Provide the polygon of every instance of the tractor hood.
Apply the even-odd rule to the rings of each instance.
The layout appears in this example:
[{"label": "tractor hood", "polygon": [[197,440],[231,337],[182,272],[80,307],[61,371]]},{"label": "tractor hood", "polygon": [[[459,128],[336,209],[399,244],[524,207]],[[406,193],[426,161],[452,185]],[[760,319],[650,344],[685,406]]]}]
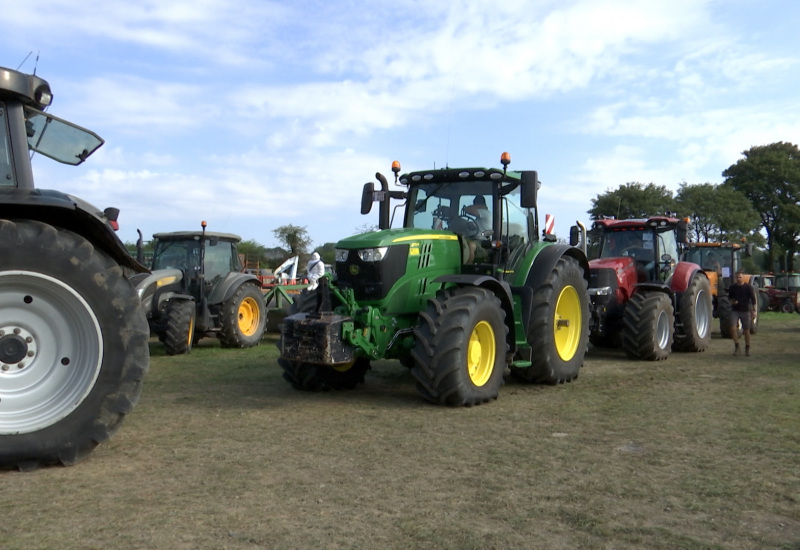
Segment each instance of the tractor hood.
[{"label": "tractor hood", "polygon": [[361,234],[343,239],[337,243],[336,248],[351,250],[390,246],[400,244],[408,244],[413,245],[414,242],[436,240],[450,240],[457,241],[459,236],[449,231],[413,228],[395,228]]}]

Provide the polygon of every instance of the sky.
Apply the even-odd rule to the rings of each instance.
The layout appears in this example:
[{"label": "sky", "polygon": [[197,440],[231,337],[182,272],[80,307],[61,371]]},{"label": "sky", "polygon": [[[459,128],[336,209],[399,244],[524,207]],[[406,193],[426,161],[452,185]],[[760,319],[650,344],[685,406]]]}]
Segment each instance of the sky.
[{"label": "sky", "polygon": [[722,183],[722,171],[741,159],[744,150],[780,141],[800,143],[800,3],[795,0],[452,0],[444,3],[425,0],[301,0],[232,2],[228,0],[46,0],[4,3],[0,13],[0,66],[36,74],[50,82],[55,99],[48,112],[97,132],[107,143],[80,167],[63,166],[39,155],[33,157],[36,186],[74,194],[101,208],[118,206],[121,240],[135,243],[139,228],[147,240],[156,232],[198,229],[205,219],[209,230],[234,233],[268,247],[281,246],[272,230],[288,224],[305,227],[313,248],[377,226],[378,212],[360,215],[361,188],[379,172],[391,178],[391,161],[400,161],[403,172],[445,167],[500,167],[501,152],[511,153],[511,170],[537,170],[542,184],[539,195],[540,223],[546,213],[554,215],[556,234],[563,239],[577,219],[587,224],[592,198],[630,182],[655,183],[676,192],[680,184]]}]

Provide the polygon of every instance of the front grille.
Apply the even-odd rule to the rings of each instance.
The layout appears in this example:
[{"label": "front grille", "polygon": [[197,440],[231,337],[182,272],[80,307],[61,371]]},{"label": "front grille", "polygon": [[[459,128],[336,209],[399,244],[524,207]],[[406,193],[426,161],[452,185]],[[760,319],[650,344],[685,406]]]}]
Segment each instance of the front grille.
[{"label": "front grille", "polygon": [[350,250],[347,262],[336,262],[337,287],[344,289],[353,289],[356,301],[378,301],[384,298],[396,283],[405,273],[409,247],[406,243],[389,247],[383,260],[375,262],[363,262],[359,257],[356,250]]}]

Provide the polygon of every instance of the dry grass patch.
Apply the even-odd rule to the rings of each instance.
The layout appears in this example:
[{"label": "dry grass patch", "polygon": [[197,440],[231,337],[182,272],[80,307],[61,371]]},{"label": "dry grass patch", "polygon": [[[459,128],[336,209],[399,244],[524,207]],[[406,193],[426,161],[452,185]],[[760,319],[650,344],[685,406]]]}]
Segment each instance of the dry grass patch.
[{"label": "dry grass patch", "polygon": [[407,370],[393,362],[377,362],[364,387],[350,392],[314,394],[295,391],[282,379],[272,338],[251,350],[222,350],[210,339],[187,356],[169,357],[153,342],[151,367],[140,404],[115,437],[77,467],[0,473],[4,499],[0,538],[2,548],[232,548],[389,548],[483,549],[490,548],[682,548],[693,549],[800,548],[800,349],[800,315],[766,314],[753,344],[753,358],[733,358],[731,342],[715,337],[705,354],[676,354],[661,363],[630,362],[619,352],[592,352],[578,380],[559,387],[506,384],[497,402],[469,409],[440,408],[422,401]]}]

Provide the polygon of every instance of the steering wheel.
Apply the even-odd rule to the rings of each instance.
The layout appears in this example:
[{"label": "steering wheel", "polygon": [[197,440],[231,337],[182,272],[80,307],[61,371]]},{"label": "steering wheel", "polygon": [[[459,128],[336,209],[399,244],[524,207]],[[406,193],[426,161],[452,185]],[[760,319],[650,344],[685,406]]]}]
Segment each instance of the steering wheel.
[{"label": "steering wheel", "polygon": [[479,231],[479,227],[477,221],[477,217],[467,212],[466,206],[462,206],[460,217],[465,226],[464,231],[458,231],[461,233],[469,237],[476,237]]}]

